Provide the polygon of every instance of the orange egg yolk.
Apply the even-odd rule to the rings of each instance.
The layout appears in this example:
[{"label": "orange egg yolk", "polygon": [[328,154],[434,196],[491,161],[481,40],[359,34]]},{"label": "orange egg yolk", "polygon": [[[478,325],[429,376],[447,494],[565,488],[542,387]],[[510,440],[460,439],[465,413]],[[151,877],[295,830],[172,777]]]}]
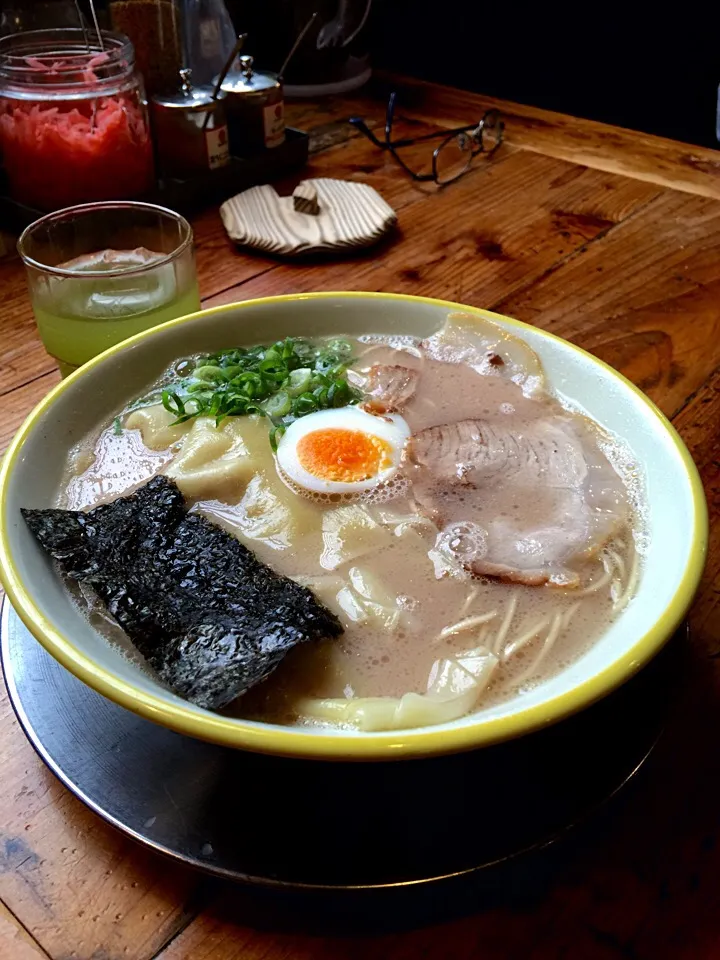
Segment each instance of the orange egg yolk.
[{"label": "orange egg yolk", "polygon": [[309,433],[300,438],[296,446],[297,458],[302,467],[312,475],[326,480],[344,482],[356,482],[366,480],[375,476],[392,465],[392,449],[389,443],[378,437],[361,432],[338,428],[332,428]]}]

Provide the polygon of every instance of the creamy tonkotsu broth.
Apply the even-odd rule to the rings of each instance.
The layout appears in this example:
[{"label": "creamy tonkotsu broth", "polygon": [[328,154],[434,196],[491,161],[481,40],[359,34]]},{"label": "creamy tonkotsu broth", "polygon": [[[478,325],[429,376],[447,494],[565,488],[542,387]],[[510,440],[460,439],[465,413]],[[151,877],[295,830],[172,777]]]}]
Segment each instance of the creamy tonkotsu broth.
[{"label": "creamy tonkotsu broth", "polygon": [[223,527],[275,571],[303,583],[338,617],[345,631],[336,639],[296,646],[272,675],[227,708],[234,715],[280,723],[339,724],[372,731],[444,722],[525,692],[563,669],[596,642],[634,593],[639,573],[639,519],[642,509],[636,471],[621,445],[549,394],[539,361],[526,344],[470,317],[451,316],[445,328],[427,342],[371,335],[350,341],[349,379],[365,397],[360,405],[326,412],[331,435],[348,410],[387,424],[389,440],[380,442],[389,479],[360,491],[308,490],[278,468],[327,449],[302,436],[317,414],[298,419],[273,453],[265,417],[228,416],[216,427],[213,419],[201,416],[174,425],[175,416],[157,403],[130,409],[72,454],[58,506],[82,510],[130,491],[160,471],[173,478],[192,507]]}]

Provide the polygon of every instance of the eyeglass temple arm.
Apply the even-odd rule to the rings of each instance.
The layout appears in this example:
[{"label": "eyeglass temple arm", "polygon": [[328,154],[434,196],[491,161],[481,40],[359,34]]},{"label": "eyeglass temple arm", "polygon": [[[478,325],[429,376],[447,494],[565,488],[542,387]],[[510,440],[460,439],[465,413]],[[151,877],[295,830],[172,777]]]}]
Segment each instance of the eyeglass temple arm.
[{"label": "eyeglass temple arm", "polygon": [[450,128],[419,136],[392,141],[392,146],[397,147],[409,146],[421,142],[442,138],[444,139],[460,133],[467,132],[477,129],[478,124],[471,124],[471,125],[455,128]]},{"label": "eyeglass temple arm", "polygon": [[361,117],[350,117],[347,122],[355,127],[376,146],[377,146],[383,149],[388,149],[390,145],[386,140],[380,140]]},{"label": "eyeglass temple arm", "polygon": [[401,147],[410,146],[417,143],[437,139],[446,138],[460,133],[467,132],[477,129],[478,123],[456,128],[448,128],[431,133],[415,137],[389,141],[379,139],[367,125],[363,119],[358,117],[351,117],[347,121],[354,126],[377,146],[386,149],[390,147]]}]

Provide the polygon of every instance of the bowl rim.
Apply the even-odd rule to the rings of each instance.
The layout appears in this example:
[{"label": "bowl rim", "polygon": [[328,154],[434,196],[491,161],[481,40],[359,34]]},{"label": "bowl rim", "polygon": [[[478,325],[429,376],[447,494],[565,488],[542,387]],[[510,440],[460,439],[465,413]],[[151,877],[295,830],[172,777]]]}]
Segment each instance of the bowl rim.
[{"label": "bowl rim", "polygon": [[381,760],[453,753],[502,742],[552,724],[594,703],[625,682],[654,656],[680,625],[693,599],[704,568],[708,536],[708,513],[702,483],[695,463],[675,428],[649,397],[623,375],[582,348],[547,331],[484,309],[435,298],[376,292],[344,291],[277,295],[215,306],[148,329],[104,351],[55,386],[32,410],[15,435],[0,465],[0,521],[6,512],[10,479],[26,438],[57,399],[94,368],[141,341],[204,316],[216,316],[262,305],[285,304],[300,300],[360,299],[402,301],[488,316],[520,331],[528,329],[589,359],[639,398],[648,416],[656,420],[668,435],[683,467],[691,495],[693,514],[690,557],[677,589],[649,629],[624,654],[570,690],[512,714],[454,728],[439,729],[430,727],[344,736],[338,733],[304,732],[301,728],[259,723],[192,709],[141,690],[103,667],[76,648],[70,638],[55,628],[36,606],[13,561],[8,526],[0,522],[0,579],[17,614],[36,639],[68,670],[100,694],[139,715],[185,735],[239,749],[284,756],[337,760]]}]

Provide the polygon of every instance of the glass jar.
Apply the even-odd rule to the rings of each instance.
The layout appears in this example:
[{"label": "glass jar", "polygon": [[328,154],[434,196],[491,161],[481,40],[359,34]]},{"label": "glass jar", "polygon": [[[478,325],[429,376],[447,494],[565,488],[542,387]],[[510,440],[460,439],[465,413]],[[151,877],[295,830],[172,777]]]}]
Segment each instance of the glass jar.
[{"label": "glass jar", "polygon": [[113,29],[129,37],[134,46],[138,68],[143,76],[148,96],[171,92],[176,89],[178,73],[183,64],[182,17],[179,0],[111,0],[109,8]]},{"label": "glass jar", "polygon": [[102,50],[96,35],[79,28],[60,28],[10,35],[0,39],[0,146],[13,198],[31,208],[48,211],[88,201],[129,198],[143,194],[154,186],[153,154],[142,80],[135,70],[133,45],[123,35],[102,31]]}]

